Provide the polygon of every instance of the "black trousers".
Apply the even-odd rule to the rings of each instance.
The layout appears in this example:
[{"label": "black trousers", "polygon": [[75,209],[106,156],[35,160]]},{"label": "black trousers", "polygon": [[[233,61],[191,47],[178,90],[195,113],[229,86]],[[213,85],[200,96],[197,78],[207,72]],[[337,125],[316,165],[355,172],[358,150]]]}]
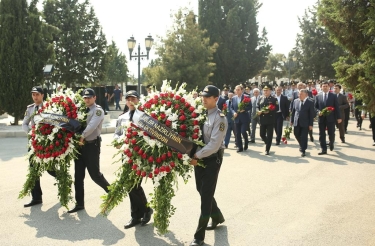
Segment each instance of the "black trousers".
[{"label": "black trousers", "polygon": [[84,206],[84,183],[85,173],[86,167],[92,180],[101,187],[108,193],[108,188],[109,184],[100,171],[100,164],[99,166],[100,158],[100,139],[92,143],[87,143],[87,142],[83,145],[79,155],[78,154],[78,159],[75,160],[75,181],[74,183],[75,187],[75,191],[76,205],[80,206]]},{"label": "black trousers", "polygon": [[374,143],[375,143],[375,114],[372,118],[370,115],[370,120],[372,127],[372,135]]},{"label": "black trousers", "polygon": [[355,108],[355,117],[357,121],[357,125],[358,127],[362,127],[362,120],[363,122],[361,115],[361,110],[357,108]]},{"label": "black trousers", "polygon": [[243,137],[245,142],[245,146],[247,146],[249,141],[247,131],[249,124],[248,122],[245,123],[241,122],[239,123],[235,123],[236,133],[237,134],[236,139],[237,142],[236,143],[237,147],[241,150],[243,150],[243,147],[241,133]]},{"label": "black trousers", "polygon": [[148,212],[149,208],[147,208],[147,200],[143,189],[141,185],[142,179],[141,179],[137,186],[134,187],[129,193],[130,202],[131,208],[131,217],[134,219],[139,219],[143,218],[144,214]]},{"label": "black trousers", "polygon": [[[42,200],[42,191],[40,183],[40,179],[37,179],[33,188],[31,191],[32,199],[35,200]],[[47,170],[48,173],[52,176],[56,178],[56,173],[55,171],[51,171]],[[34,165],[32,163],[29,159],[29,165],[32,166]],[[30,149],[29,150],[30,152]]]},{"label": "black trousers", "polygon": [[308,134],[309,130],[308,127],[302,127],[297,125],[297,126],[294,127],[294,133],[295,137],[299,144],[301,150],[304,154],[307,148],[308,142]]},{"label": "black trousers", "polygon": [[260,127],[260,135],[261,139],[265,142],[266,146],[266,151],[269,151],[272,143],[274,127],[274,124],[261,124]]},{"label": "black trousers", "polygon": [[326,137],[326,129],[327,127],[329,137],[329,141],[332,143],[334,143],[335,139],[335,122],[328,122],[324,119],[320,119],[322,120],[319,123],[319,139],[322,151],[326,151],[327,150]]},{"label": "black trousers", "polygon": [[276,141],[278,143],[280,143],[283,131],[283,119],[284,121],[282,114],[283,113],[276,113],[275,124]]},{"label": "black trousers", "polygon": [[218,176],[220,169],[222,161],[222,157],[214,158],[203,159],[204,165],[206,166],[205,168],[198,166],[194,167],[195,172],[196,188],[200,195],[201,199],[201,212],[199,220],[197,229],[194,235],[194,239],[204,240],[205,236],[205,231],[210,217],[215,221],[220,221],[223,217],[221,212],[217,205],[214,195],[216,187]]},{"label": "black trousers", "polygon": [[345,132],[347,131],[348,123],[350,115],[350,107],[346,109],[344,109],[345,116],[344,125]]}]

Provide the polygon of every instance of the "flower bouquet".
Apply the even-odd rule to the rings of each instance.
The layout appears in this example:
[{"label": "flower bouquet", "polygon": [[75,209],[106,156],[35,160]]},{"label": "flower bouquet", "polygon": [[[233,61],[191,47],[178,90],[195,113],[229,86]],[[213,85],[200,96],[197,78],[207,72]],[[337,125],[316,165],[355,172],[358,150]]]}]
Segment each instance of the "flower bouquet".
[{"label": "flower bouquet", "polygon": [[325,108],[321,111],[320,112],[321,116],[327,116],[333,112],[334,111],[334,107],[330,107],[330,106]]},{"label": "flower bouquet", "polygon": [[317,90],[316,89],[312,89],[312,95],[315,96],[318,94]]},{"label": "flower bouquet", "polygon": [[[241,111],[245,110],[247,106],[248,106],[251,101],[250,97],[244,96],[243,100],[238,104],[238,107],[237,114],[241,113]],[[233,121],[235,117],[233,117],[232,119]]]},{"label": "flower bouquet", "polygon": [[[259,113],[257,112],[265,113],[270,113],[268,112],[273,111],[277,108],[276,107],[274,104],[270,103],[269,104],[269,105],[264,106],[258,111],[256,112]],[[260,116],[257,114],[254,114],[256,115],[253,118],[255,119]]]},{"label": "flower bouquet", "polygon": [[62,206],[67,207],[68,203],[71,199],[71,192],[72,178],[69,172],[71,160],[75,159],[77,154],[78,142],[80,135],[76,134],[86,123],[87,116],[85,111],[86,107],[80,94],[80,92],[74,93],[71,89],[67,89],[64,93],[54,94],[44,102],[42,108],[37,111],[33,116],[35,123],[28,135],[29,139],[29,150],[27,158],[32,164],[29,168],[26,182],[24,183],[23,188],[19,194],[19,198],[23,198],[30,193],[34,186],[36,181],[42,174],[45,170],[55,171],[56,175],[58,190],[58,195]]},{"label": "flower bouquet", "polygon": [[194,167],[189,164],[191,159],[188,154],[184,154],[169,146],[170,142],[192,142],[197,145],[205,145],[199,140],[202,134],[201,128],[206,118],[200,98],[194,99],[192,93],[187,93],[185,89],[186,84],[182,84],[179,88],[173,89],[165,80],[160,92],[153,92],[149,96],[141,98],[133,117],[134,123],[129,122],[123,126],[123,135],[114,142],[114,146],[122,146],[118,152],[121,156],[118,161],[123,162],[117,173],[117,178],[109,187],[110,192],[102,197],[101,213],[106,215],[126,197],[129,191],[139,183],[142,178],[153,180],[154,188],[150,205],[154,210],[154,224],[160,234],[164,234],[168,231],[169,219],[174,213],[176,208],[170,203],[175,194],[175,184],[177,188],[178,177],[181,176],[186,184],[190,177],[190,173]]},{"label": "flower bouquet", "polygon": [[225,116],[227,115],[228,111],[228,106],[225,102],[225,104],[223,104],[223,108],[222,111]]},{"label": "flower bouquet", "polygon": [[290,139],[290,134],[291,134],[293,130],[291,126],[286,126],[284,129],[284,135],[282,136],[282,140],[284,144],[287,144],[287,140]]}]

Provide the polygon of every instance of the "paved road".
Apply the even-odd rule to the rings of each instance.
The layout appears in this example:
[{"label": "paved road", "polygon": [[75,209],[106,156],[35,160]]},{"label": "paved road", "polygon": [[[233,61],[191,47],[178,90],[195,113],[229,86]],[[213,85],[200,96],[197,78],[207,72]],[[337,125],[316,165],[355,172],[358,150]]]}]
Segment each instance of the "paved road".
[{"label": "paved road", "polygon": [[[375,245],[375,172],[374,149],[369,128],[359,131],[355,128],[354,121],[350,121],[349,132],[346,144],[337,143],[334,151],[325,156],[318,156],[319,148],[318,140],[309,145],[308,157],[300,158],[296,141],[290,140],[288,145],[272,146],[270,156],[263,156],[264,146],[257,137],[257,144],[251,145],[249,151],[239,154],[232,148],[226,152],[216,192],[216,199],[227,221],[215,231],[207,232],[205,242],[209,245],[223,246],[232,245]],[[125,231],[123,227],[130,217],[128,198],[106,218],[99,215],[100,196],[105,192],[92,182],[88,175],[86,179],[86,210],[74,215],[69,214],[59,205],[53,178],[45,173],[41,179],[44,203],[30,208],[22,208],[29,199],[17,200],[18,193],[24,181],[28,163],[25,159],[26,145],[26,138],[2,138],[0,142],[0,209],[1,228],[0,233],[0,245],[79,245],[148,245],[152,246],[171,245],[189,245],[196,227],[199,214],[199,197],[195,189],[193,179],[185,185],[181,182],[176,196],[173,201],[178,210],[171,220],[170,231],[166,236],[158,236],[151,223],[145,227],[136,227]],[[107,133],[104,137],[101,160],[102,171],[110,182],[114,180],[117,164],[111,164],[115,150],[108,146],[111,140],[111,135]],[[144,185],[147,194],[151,190],[151,181]],[[317,140],[317,129],[313,129]]]}]

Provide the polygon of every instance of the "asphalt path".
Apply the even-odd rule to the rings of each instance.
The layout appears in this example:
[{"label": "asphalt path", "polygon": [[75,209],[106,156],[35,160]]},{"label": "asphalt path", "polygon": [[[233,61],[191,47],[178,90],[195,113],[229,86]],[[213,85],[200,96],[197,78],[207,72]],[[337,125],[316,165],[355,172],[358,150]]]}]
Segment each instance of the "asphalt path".
[{"label": "asphalt path", "polygon": [[[225,217],[225,222],[214,231],[207,231],[205,241],[207,245],[225,246],[235,245],[375,245],[375,149],[372,145],[371,129],[367,129],[368,119],[363,123],[364,127],[360,132],[351,117],[346,143],[336,142],[334,151],[329,151],[328,155],[318,156],[319,148],[317,125],[314,130],[315,142],[309,144],[306,158],[300,157],[297,143],[292,135],[287,145],[271,146],[271,156],[264,156],[264,144],[260,141],[258,128],[256,143],[251,145],[248,151],[238,154],[233,147],[233,140],[226,151],[218,182],[215,197]],[[27,208],[22,207],[32,198],[16,199],[25,179],[28,163],[25,157],[27,146],[26,138],[1,138],[0,143],[0,217],[1,221],[0,234],[0,245],[148,245],[152,246],[171,245],[189,245],[197,225],[200,209],[200,199],[194,184],[194,176],[186,185],[181,181],[173,203],[177,210],[170,223],[170,232],[164,236],[158,235],[153,226],[153,220],[147,225],[124,230],[124,225],[130,218],[130,207],[128,197],[106,217],[100,215],[101,196],[105,192],[86,175],[85,192],[85,200],[86,210],[73,214],[68,214],[66,208],[61,207],[57,198],[57,188],[53,178],[46,173],[42,175],[43,204]],[[101,170],[109,182],[115,181],[115,172],[120,164],[112,164],[116,150],[109,146],[112,139],[111,133],[103,136],[101,160]],[[147,195],[152,191],[152,183],[148,182],[143,186]]]}]

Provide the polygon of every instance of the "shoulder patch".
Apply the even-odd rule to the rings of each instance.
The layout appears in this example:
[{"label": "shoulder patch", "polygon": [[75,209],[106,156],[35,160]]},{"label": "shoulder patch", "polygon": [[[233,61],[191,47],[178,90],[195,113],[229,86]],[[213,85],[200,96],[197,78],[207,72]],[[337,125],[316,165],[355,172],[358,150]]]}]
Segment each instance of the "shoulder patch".
[{"label": "shoulder patch", "polygon": [[219,126],[219,130],[222,131],[224,131],[225,127],[225,123],[223,122],[221,122]]},{"label": "shoulder patch", "polygon": [[28,111],[26,109],[24,116],[28,116]]},{"label": "shoulder patch", "polygon": [[27,108],[32,107],[36,104],[34,103],[29,105],[28,104]]},{"label": "shoulder patch", "polygon": [[102,114],[101,110],[96,110],[96,114],[97,116],[101,116]]}]

